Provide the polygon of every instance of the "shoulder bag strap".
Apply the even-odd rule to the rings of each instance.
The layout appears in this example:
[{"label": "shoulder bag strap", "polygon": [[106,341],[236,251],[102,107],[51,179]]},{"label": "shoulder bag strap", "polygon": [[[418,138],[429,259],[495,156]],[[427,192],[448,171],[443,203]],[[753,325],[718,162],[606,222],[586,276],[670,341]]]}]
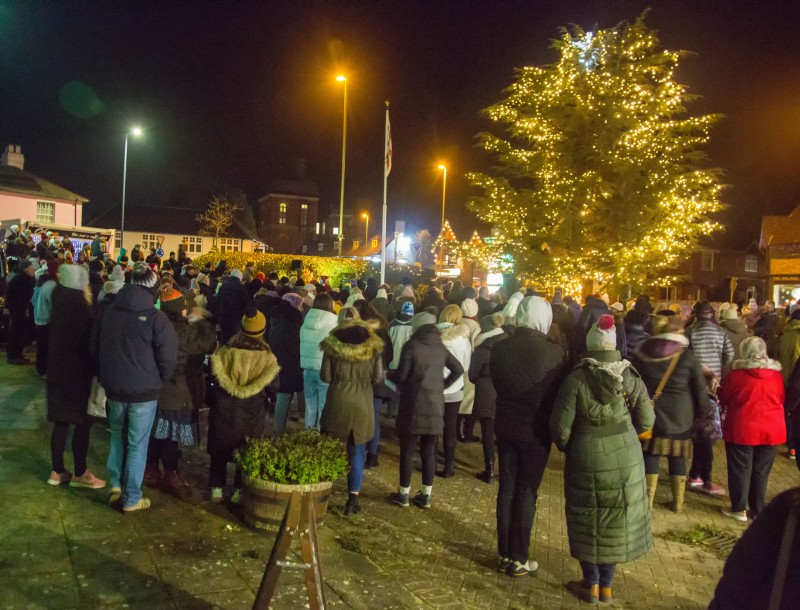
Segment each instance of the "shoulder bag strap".
[{"label": "shoulder bag strap", "polygon": [[668,381],[677,365],[678,361],[683,353],[683,350],[679,350],[673,357],[665,373],[656,389],[656,390],[652,398],[653,403],[655,403],[661,395]]},{"label": "shoulder bag strap", "polygon": [[789,563],[798,523],[798,515],[800,512],[800,505],[794,505],[790,511],[784,527],[782,539],[769,601],[768,610],[780,610],[782,602]]}]

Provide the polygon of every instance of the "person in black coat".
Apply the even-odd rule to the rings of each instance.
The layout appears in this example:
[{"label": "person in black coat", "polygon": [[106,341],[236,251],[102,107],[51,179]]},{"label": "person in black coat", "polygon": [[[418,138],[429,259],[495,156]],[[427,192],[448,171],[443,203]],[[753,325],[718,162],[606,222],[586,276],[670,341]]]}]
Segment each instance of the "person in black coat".
[{"label": "person in black coat", "polygon": [[[612,315],[611,311],[604,301],[597,295],[591,295],[586,297],[585,305],[577,322],[573,329],[573,332],[570,343],[569,357],[571,363],[576,363],[582,359],[586,352],[586,336],[591,328],[599,319],[603,315]],[[617,345],[617,349],[622,355],[627,353],[624,328],[619,325],[616,329]]]},{"label": "person in black coat", "polygon": [[624,320],[627,352],[623,356],[630,360],[640,345],[652,336],[644,330],[650,316],[642,311],[634,309],[626,313]]},{"label": "person in black coat", "polygon": [[481,318],[480,324],[482,333],[477,336],[469,368],[469,379],[475,386],[475,395],[473,411],[473,416],[480,421],[483,447],[485,471],[476,475],[479,479],[487,483],[494,482],[495,444],[494,422],[495,418],[497,393],[492,382],[490,372],[491,350],[498,342],[508,338],[502,327],[505,319],[501,312]]},{"label": "person in black coat", "polygon": [[[396,429],[400,442],[400,484],[396,493],[391,494],[390,501],[404,507],[408,506],[414,453],[418,443],[422,464],[422,489],[414,498],[414,503],[423,508],[429,508],[435,472],[435,449],[437,437],[442,435],[444,423],[444,389],[457,381],[465,373],[459,361],[444,347],[439,330],[435,326],[437,319],[432,313],[422,312],[412,318],[413,334],[403,347],[398,367],[392,376],[400,393],[399,408],[396,423]],[[449,374],[445,379],[442,374],[446,368]]]},{"label": "person in black coat", "polygon": [[[59,285],[55,287],[52,297],[52,312],[48,326],[49,332],[47,367],[47,418],[53,425],[51,441],[52,471],[47,483],[55,486],[67,482],[72,487],[99,489],[105,486],[106,482],[94,476],[87,467],[87,460],[91,427],[96,418],[86,413],[91,393],[94,366],[90,351],[90,341],[93,323],[93,314],[88,286],[89,280],[86,270],[81,265],[63,265],[58,269]],[[64,454],[70,425],[74,426],[72,441],[72,451],[74,463],[74,475],[65,469]]]},{"label": "person in black coat", "polygon": [[500,482],[497,501],[497,524],[499,557],[498,568],[511,576],[522,576],[533,573],[539,565],[528,556],[531,531],[535,515],[537,493],[550,452],[549,420],[560,384],[566,372],[566,354],[562,348],[548,339],[547,334],[552,322],[552,312],[550,304],[539,296],[526,297],[520,302],[515,317],[516,330],[513,336],[496,344],[491,353],[490,374],[497,395],[495,429],[500,465]]},{"label": "person in black coat", "polygon": [[7,357],[9,364],[23,365],[31,362],[22,355],[26,341],[26,332],[30,323],[29,314],[31,307],[31,300],[35,286],[34,271],[32,263],[29,259],[21,259],[17,266],[17,272],[8,283],[5,298],[6,307],[9,311],[10,317],[10,325],[7,346]]},{"label": "person in black coat", "polygon": [[221,330],[220,343],[225,344],[238,332],[242,316],[251,299],[241,280],[243,274],[238,269],[234,269],[227,280],[220,287],[215,300],[216,318]]},{"label": "person in black coat", "polygon": [[276,305],[267,321],[267,341],[276,357],[280,367],[279,380],[275,409],[274,426],[276,435],[284,434],[289,414],[289,408],[293,394],[302,395],[304,388],[300,359],[300,330],[303,320],[302,310],[303,300],[301,296],[294,293],[286,293]]}]

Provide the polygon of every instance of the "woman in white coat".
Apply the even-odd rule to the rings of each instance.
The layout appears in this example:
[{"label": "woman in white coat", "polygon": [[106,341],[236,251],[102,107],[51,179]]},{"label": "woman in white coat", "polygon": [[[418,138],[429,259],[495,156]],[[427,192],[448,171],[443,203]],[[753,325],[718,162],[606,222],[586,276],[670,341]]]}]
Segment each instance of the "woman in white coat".
[{"label": "woman in white coat", "polygon": [[325,403],[329,385],[320,379],[320,371],[323,355],[320,345],[321,341],[337,326],[337,317],[334,313],[333,301],[329,294],[323,292],[317,295],[314,299],[312,307],[307,313],[300,330],[300,361],[303,372],[303,378],[305,402],[305,428],[315,428],[319,430],[322,413]]}]

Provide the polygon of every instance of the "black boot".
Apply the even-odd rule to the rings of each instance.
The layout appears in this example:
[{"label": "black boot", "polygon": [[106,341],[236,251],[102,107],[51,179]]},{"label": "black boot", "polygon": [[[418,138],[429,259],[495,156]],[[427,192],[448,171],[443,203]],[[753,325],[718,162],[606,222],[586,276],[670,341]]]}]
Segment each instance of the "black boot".
[{"label": "black boot", "polygon": [[359,501],[359,494],[349,493],[349,498],[344,508],[344,513],[346,517],[351,515],[360,513],[361,509]]},{"label": "black boot", "polygon": [[476,419],[473,414],[469,414],[464,416],[464,423],[463,430],[464,442],[468,443],[472,443],[479,442],[481,438],[474,434],[474,430]]},{"label": "black boot", "polygon": [[494,461],[490,460],[485,462],[485,471],[480,473],[476,473],[476,478],[488,484],[495,482],[494,471]]},{"label": "black boot", "polygon": [[379,465],[378,458],[377,454],[367,454],[365,466],[366,468],[371,469],[377,468]]},{"label": "black boot", "polygon": [[461,415],[458,415],[456,424],[457,438],[457,442],[465,442],[466,438],[463,430],[464,426],[465,416]]}]

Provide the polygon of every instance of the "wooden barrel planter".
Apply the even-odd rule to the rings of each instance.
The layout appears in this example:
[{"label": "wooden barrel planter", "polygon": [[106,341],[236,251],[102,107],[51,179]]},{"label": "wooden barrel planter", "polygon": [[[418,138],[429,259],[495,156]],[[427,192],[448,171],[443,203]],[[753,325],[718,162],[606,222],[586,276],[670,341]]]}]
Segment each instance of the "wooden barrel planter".
[{"label": "wooden barrel planter", "polygon": [[332,487],[332,482],[323,482],[316,484],[302,485],[280,484],[243,475],[243,489],[242,500],[243,516],[246,523],[253,527],[274,531],[279,530],[293,490],[311,495],[317,525],[322,525],[326,514]]}]

